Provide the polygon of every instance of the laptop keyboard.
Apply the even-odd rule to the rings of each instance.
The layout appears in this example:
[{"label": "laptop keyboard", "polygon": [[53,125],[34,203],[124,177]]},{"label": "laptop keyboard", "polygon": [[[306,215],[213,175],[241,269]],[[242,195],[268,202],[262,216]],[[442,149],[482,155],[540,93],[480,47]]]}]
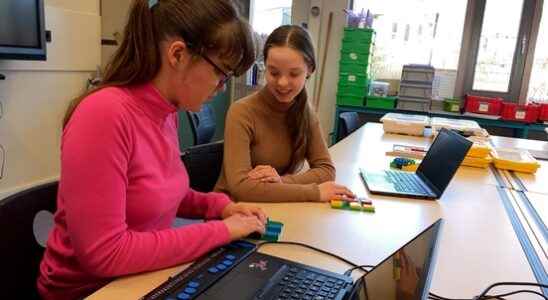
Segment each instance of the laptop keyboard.
[{"label": "laptop keyboard", "polygon": [[385,172],[388,178],[394,185],[396,191],[401,192],[406,192],[423,194],[427,194],[425,190],[417,180],[415,176],[411,173],[399,172],[398,171],[386,170]]},{"label": "laptop keyboard", "polygon": [[283,278],[281,278],[277,284],[277,288],[274,288],[273,294],[269,295],[268,299],[278,299],[282,300],[289,299],[318,300],[336,299],[340,292],[346,288],[346,282],[340,279],[327,276],[307,270],[292,266],[287,272]]}]

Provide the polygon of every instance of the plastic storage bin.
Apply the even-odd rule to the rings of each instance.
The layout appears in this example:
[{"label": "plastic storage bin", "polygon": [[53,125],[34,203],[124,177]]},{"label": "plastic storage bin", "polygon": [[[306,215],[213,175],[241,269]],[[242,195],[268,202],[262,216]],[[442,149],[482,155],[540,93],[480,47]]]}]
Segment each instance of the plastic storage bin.
[{"label": "plastic storage bin", "polygon": [[395,107],[396,99],[396,97],[384,97],[374,96],[368,95],[370,96],[366,96],[366,99],[365,106],[371,108],[392,109]]},{"label": "plastic storage bin", "polygon": [[368,95],[373,96],[384,97],[388,95],[388,92],[390,84],[387,82],[376,81],[372,81],[369,86],[369,88]]},{"label": "plastic storage bin", "polygon": [[476,121],[471,120],[459,119],[453,119],[447,118],[435,117],[431,119],[431,125],[433,134],[435,135],[443,128],[455,130],[474,135],[483,136],[483,130]]},{"label": "plastic storage bin", "polygon": [[352,63],[357,63],[365,65],[368,65],[370,60],[370,54],[367,48],[362,51],[354,49],[345,49],[344,47],[342,51],[341,49],[341,57],[340,62],[354,64]]},{"label": "plastic storage bin", "polygon": [[501,111],[503,102],[502,98],[494,98],[478,96],[470,95],[466,95],[465,107],[465,111],[468,112],[481,114],[485,114],[499,116]]},{"label": "plastic storage bin", "polygon": [[423,82],[423,83],[427,82],[432,83],[434,78],[434,73],[435,71],[433,67],[429,65],[418,65],[412,64],[410,65],[404,65],[402,73],[402,81],[406,81]]},{"label": "plastic storage bin", "polygon": [[368,76],[361,74],[354,73],[340,72],[339,75],[339,84],[342,85],[355,85],[360,86],[365,88],[367,86]]},{"label": "plastic storage bin", "polygon": [[429,111],[429,109],[431,104],[431,100],[416,98],[399,96],[398,99],[397,104],[397,108],[402,110],[421,111]]},{"label": "plastic storage bin", "polygon": [[358,106],[363,106],[364,104],[364,98],[363,96],[349,95],[337,94],[337,104],[339,105]]},{"label": "plastic storage bin", "polygon": [[350,95],[359,96],[363,98],[366,94],[366,88],[360,85],[349,84],[345,84],[341,83],[338,86],[338,94],[343,95]]},{"label": "plastic storage bin", "polygon": [[501,113],[501,119],[505,120],[523,122],[528,123],[532,123],[536,122],[539,117],[540,110],[539,106],[535,104],[523,105],[519,105],[512,103],[503,103]]},{"label": "plastic storage bin", "polygon": [[443,111],[444,109],[444,102],[441,100],[433,99],[431,100],[430,111]]},{"label": "plastic storage bin", "polygon": [[383,128],[386,133],[392,133],[412,135],[419,136],[423,136],[425,127],[429,124],[430,120],[428,116],[407,114],[391,113],[386,113],[380,120],[383,124]]},{"label": "plastic storage bin", "polygon": [[548,121],[548,104],[541,104],[540,108],[539,119],[540,121],[544,121],[544,122]]},{"label": "plastic storage bin", "polygon": [[353,42],[365,44],[369,44],[373,42],[375,33],[373,29],[365,28],[344,27],[343,41],[349,42]]},{"label": "plastic storage bin", "polygon": [[446,98],[443,102],[443,110],[449,112],[456,112],[456,113],[460,112],[460,100],[456,99],[452,99]]},{"label": "plastic storage bin", "polygon": [[357,75],[368,76],[369,72],[369,65],[357,63],[347,62],[340,61],[339,66],[339,74],[342,73]]},{"label": "plastic storage bin", "polygon": [[535,173],[540,166],[540,165],[537,161],[528,151],[524,150],[504,148],[498,148],[493,151],[494,164],[496,168],[501,169],[509,170],[526,173]]},{"label": "plastic storage bin", "polygon": [[430,84],[424,84],[414,83],[402,81],[400,85],[399,94],[400,96],[422,98],[430,100],[432,97],[432,85]]}]

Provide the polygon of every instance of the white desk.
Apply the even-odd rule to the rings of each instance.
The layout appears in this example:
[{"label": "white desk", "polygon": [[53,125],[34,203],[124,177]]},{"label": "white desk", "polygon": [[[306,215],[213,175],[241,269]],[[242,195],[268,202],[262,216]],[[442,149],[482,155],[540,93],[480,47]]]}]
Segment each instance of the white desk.
[{"label": "white desk", "polygon": [[[514,173],[523,184],[526,191],[548,195],[548,161],[544,160],[538,160],[541,166],[535,174],[529,174],[517,172]],[[492,139],[493,143],[496,147],[511,148],[528,150],[533,153],[541,153],[544,155],[548,156],[548,142],[533,140],[527,140],[514,138],[500,137],[493,137]],[[512,178],[512,177],[508,172],[504,172],[509,181],[510,187],[517,189],[522,189]]]},{"label": "white desk", "polygon": [[[307,243],[335,253],[359,264],[377,264],[439,218],[446,219],[440,235],[438,258],[431,290],[443,296],[455,298],[469,298],[478,294],[491,283],[502,281],[536,281],[499,198],[493,175],[487,170],[461,167],[440,201],[415,200],[369,195],[373,200],[377,210],[375,214],[336,210],[323,203],[295,203],[261,204],[270,217],[286,224],[281,239]],[[368,124],[329,150],[337,167],[337,181],[351,187],[356,193],[366,195],[366,190],[357,172],[360,166],[370,169],[385,168],[387,163],[384,153],[391,143],[407,143],[428,144],[428,139],[383,134],[378,124]],[[169,269],[118,279],[92,295],[88,299],[136,299],[143,295],[186,266],[180,266]],[[278,256],[310,264],[337,272],[341,272],[349,267],[333,258],[294,246],[273,245],[265,247],[260,251]],[[524,296],[516,299],[535,299],[534,297]]]}]

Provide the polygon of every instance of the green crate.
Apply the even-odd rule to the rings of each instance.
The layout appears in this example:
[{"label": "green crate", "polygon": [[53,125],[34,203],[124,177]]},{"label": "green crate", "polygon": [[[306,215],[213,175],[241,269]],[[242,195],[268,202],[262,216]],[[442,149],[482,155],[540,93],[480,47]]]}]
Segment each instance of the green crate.
[{"label": "green crate", "polygon": [[339,84],[353,85],[358,86],[365,88],[367,85],[368,77],[369,76],[356,73],[340,72],[339,75]]},{"label": "green crate", "polygon": [[355,62],[339,61],[339,73],[344,73],[357,74],[369,77],[369,65]]},{"label": "green crate", "polygon": [[338,94],[345,95],[353,95],[363,97],[367,94],[367,85],[363,86],[350,84],[339,83],[338,86]]},{"label": "green crate", "polygon": [[341,45],[341,50],[352,51],[371,52],[372,47],[373,49],[373,45],[371,42],[367,42],[352,40],[343,39]]},{"label": "green crate", "polygon": [[341,51],[341,55],[340,62],[348,64],[353,64],[358,63],[364,65],[369,65],[370,58],[371,56],[369,52],[362,51],[342,50]]},{"label": "green crate", "polygon": [[389,97],[371,96],[367,96],[366,99],[365,106],[371,108],[392,109],[395,107],[396,99],[396,97]]},{"label": "green crate", "polygon": [[444,108],[443,106],[444,111],[451,112],[460,112],[460,100],[456,99],[445,98],[443,102],[444,102]]},{"label": "green crate", "polygon": [[340,105],[359,106],[363,106],[364,104],[364,97],[362,96],[351,95],[337,94],[337,104]]},{"label": "green crate", "polygon": [[344,28],[344,33],[343,38],[346,40],[351,41],[349,40],[355,41],[370,42],[373,40],[375,33],[373,29],[365,29],[349,27],[345,27],[347,28]]}]

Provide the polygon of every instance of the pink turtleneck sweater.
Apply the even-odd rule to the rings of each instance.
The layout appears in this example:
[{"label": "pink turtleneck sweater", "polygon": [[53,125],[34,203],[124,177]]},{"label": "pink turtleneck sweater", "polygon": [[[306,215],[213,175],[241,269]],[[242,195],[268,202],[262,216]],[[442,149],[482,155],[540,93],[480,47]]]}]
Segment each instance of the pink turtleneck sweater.
[{"label": "pink turtleneck sweater", "polygon": [[61,172],[54,228],[49,237],[38,280],[38,289],[44,299],[77,299],[88,295],[118,276],[164,268],[191,261],[230,240],[228,229],[222,221],[214,221],[177,228],[171,228],[175,216],[194,218],[217,219],[230,200],[226,195],[218,193],[201,193],[190,189],[188,175],[181,161],[178,141],[176,108],[163,98],[151,83],[140,86],[125,88],[105,88],[85,98],[78,107],[63,132],[61,150]]}]

